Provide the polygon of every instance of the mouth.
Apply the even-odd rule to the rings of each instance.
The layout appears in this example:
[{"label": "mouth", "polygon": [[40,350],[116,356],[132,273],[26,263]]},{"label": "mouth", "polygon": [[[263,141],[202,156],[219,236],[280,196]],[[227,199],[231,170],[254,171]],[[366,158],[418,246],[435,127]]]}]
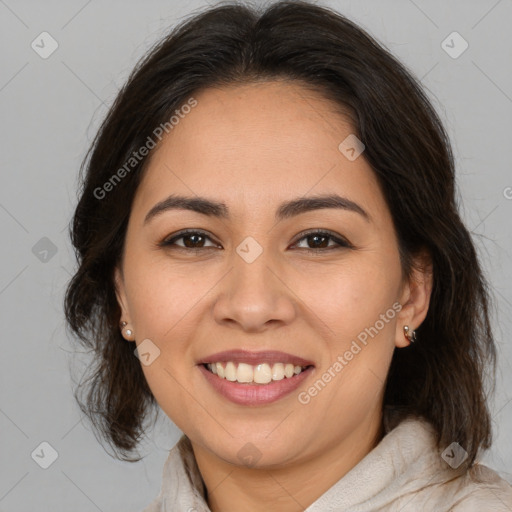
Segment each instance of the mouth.
[{"label": "mouth", "polygon": [[253,406],[262,406],[276,401],[290,394],[308,378],[314,372],[315,366],[312,362],[294,355],[276,351],[256,352],[250,352],[242,350],[232,350],[211,355],[198,362],[197,366],[212,389],[222,397],[238,405]]},{"label": "mouth", "polygon": [[205,363],[202,366],[208,371],[219,378],[232,382],[236,382],[240,384],[259,385],[266,385],[270,383],[292,378],[313,367],[313,365],[309,365],[303,366],[279,362],[271,364],[263,363],[253,365],[245,363],[239,363],[237,364],[233,361],[225,361],[227,362]]}]

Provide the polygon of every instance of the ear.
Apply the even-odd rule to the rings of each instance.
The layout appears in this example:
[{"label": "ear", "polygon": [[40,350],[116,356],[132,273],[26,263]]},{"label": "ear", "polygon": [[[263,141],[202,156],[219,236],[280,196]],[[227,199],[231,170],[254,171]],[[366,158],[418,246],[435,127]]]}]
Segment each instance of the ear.
[{"label": "ear", "polygon": [[403,328],[406,324],[412,330],[416,330],[423,322],[428,312],[433,283],[433,269],[431,255],[425,250],[413,258],[413,266],[412,274],[409,280],[403,284],[400,302],[402,306],[397,320],[395,338],[395,346],[402,348],[407,346],[411,343],[405,336]]},{"label": "ear", "polygon": [[127,306],[128,302],[126,297],[126,293],[125,288],[123,275],[121,270],[117,265],[114,271],[114,275],[115,291],[118,303],[121,309],[121,318],[129,323],[130,321],[129,311]]}]

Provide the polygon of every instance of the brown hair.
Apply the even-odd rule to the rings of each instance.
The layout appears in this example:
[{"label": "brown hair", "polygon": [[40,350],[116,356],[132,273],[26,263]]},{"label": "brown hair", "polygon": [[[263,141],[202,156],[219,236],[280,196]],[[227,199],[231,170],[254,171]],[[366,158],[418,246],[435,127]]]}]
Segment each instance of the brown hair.
[{"label": "brown hair", "polygon": [[454,165],[449,140],[437,115],[420,86],[402,64],[358,26],[334,11],[301,1],[281,1],[261,11],[235,2],[218,6],[193,16],[160,41],[136,66],[102,124],[81,166],[82,187],[70,234],[79,266],[66,291],[65,312],[68,325],[84,345],[95,353],[88,379],[77,389],[87,392],[84,401],[77,391],[74,396],[99,433],[129,462],[141,459],[124,457],[136,448],[150,408],[158,409],[132,347],[119,333],[120,310],[115,293],[113,271],[121,256],[132,201],[151,153],[135,165],[103,198],[97,193],[148,139],[157,127],[162,124],[193,94],[205,88],[245,82],[280,79],[298,81],[320,92],[350,115],[355,135],[367,146],[363,156],[374,170],[390,210],[397,233],[404,277],[411,276],[413,256],[427,249],[433,263],[433,287],[428,315],[417,331],[418,341],[408,348],[395,350],[386,384],[383,406],[427,419],[435,428],[439,447],[457,441],[468,453],[468,466],[473,463],[479,449],[491,446],[490,418],[484,390],[485,371],[495,372],[495,346],[489,320],[490,295],[470,234],[459,217],[455,196]]}]

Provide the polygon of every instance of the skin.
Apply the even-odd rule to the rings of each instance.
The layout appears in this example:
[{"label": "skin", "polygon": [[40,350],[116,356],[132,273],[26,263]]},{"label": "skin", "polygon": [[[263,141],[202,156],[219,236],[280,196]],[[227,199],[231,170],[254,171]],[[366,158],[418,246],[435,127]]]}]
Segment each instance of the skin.
[{"label": "skin", "polygon": [[[349,122],[328,100],[291,82],[268,82],[206,90],[194,96],[199,104],[180,121],[156,149],[134,199],[126,237],[122,263],[116,271],[116,290],[123,318],[134,332],[137,345],[148,337],[160,349],[160,356],[142,370],[161,408],[191,440],[197,463],[208,491],[208,504],[213,512],[246,510],[291,512],[305,509],[359,462],[382,439],[382,408],[384,385],[393,351],[409,344],[402,327],[418,328],[427,314],[432,284],[431,266],[424,256],[425,271],[416,270],[411,281],[403,278],[393,221],[373,172],[363,155],[351,162],[341,154],[337,145],[353,132]],[[215,352],[237,348],[255,351],[274,349],[294,354],[314,362],[315,370],[298,390],[272,404],[250,407],[233,404],[213,390],[196,365],[200,359]],[[306,406],[298,401],[298,394],[311,386],[348,349],[359,333],[371,326],[398,301],[403,308]],[[339,209],[317,209],[275,223],[275,210],[285,200],[334,192],[359,204],[371,217],[370,222],[356,212]],[[220,219],[185,210],[168,210],[144,225],[144,217],[152,207],[171,193],[205,197],[226,203],[232,218]],[[353,247],[340,247],[330,238],[319,240],[334,250],[319,249],[311,237],[296,237],[303,231],[320,228],[348,240]],[[205,231],[209,238],[179,239],[174,247],[158,247],[159,242],[188,227]],[[250,265],[235,250],[250,235],[264,250]],[[249,442],[262,454],[256,465],[247,468],[236,454]]]}]

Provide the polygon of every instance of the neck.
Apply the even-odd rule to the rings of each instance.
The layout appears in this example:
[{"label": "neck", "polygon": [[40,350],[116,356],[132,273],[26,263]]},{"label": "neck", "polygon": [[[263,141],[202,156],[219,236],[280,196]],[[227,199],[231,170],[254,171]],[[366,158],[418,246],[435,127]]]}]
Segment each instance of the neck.
[{"label": "neck", "polygon": [[304,510],[313,503],[356,465],[379,443],[383,436],[382,415],[372,418],[370,424],[365,424],[336,444],[300,463],[270,469],[241,467],[228,463],[194,443],[192,445],[198,466],[207,490],[207,501],[211,512],[233,512],[241,510],[250,510],[254,512],[295,512],[299,509]]}]

